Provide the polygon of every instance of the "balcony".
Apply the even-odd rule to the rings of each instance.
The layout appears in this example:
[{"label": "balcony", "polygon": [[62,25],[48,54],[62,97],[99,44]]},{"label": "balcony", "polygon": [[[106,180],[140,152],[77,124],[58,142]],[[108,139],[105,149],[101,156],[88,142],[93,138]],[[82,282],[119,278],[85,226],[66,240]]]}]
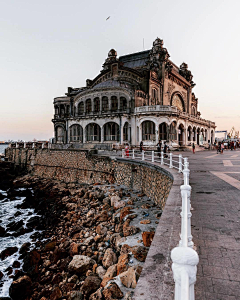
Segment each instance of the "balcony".
[{"label": "balcony", "polygon": [[164,105],[154,105],[152,106],[146,106],[136,107],[135,109],[135,113],[139,113],[154,112],[158,112],[173,113],[177,113],[178,111],[177,107]]}]

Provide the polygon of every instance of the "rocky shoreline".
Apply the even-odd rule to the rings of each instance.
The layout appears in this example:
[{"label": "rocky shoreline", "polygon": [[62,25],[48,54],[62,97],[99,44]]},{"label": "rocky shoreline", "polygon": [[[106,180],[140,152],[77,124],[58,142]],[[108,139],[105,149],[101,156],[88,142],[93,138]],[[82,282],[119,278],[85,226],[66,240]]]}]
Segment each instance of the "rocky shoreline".
[{"label": "rocky shoreline", "polygon": [[[17,299],[48,300],[62,299],[70,300],[131,299],[139,277],[156,229],[161,212],[154,202],[138,191],[130,190],[123,186],[110,184],[102,185],[97,182],[93,185],[69,184],[53,180],[41,179],[28,175],[16,179],[13,183],[15,188],[27,188],[22,193],[27,195],[23,205],[34,208],[39,216],[31,219],[27,227],[33,230],[39,230],[32,236],[35,247],[32,251],[29,244],[24,244],[19,251],[23,262],[22,268],[15,270],[15,274],[9,274],[14,278],[10,290],[10,296],[13,300]],[[32,188],[35,193],[28,194]],[[2,251],[0,258],[5,259]]]}]

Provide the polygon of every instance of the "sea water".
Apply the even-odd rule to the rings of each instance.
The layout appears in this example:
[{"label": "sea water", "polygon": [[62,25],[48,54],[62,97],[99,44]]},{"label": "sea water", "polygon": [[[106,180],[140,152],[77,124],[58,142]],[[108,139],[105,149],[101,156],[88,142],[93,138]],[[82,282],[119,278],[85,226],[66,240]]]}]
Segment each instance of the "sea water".
[{"label": "sea water", "polygon": [[[12,236],[2,237],[0,239],[0,253],[8,247],[18,247],[18,251],[12,255],[8,257],[3,260],[0,260],[0,270],[4,275],[0,282],[0,297],[9,297],[9,288],[13,280],[9,278],[5,271],[8,267],[12,267],[13,261],[19,261],[21,265],[20,268],[21,269],[23,261],[18,259],[20,255],[19,251],[21,247],[24,243],[31,242],[31,235],[37,231],[33,230],[32,232],[26,233],[17,237]],[[0,200],[0,221],[1,219],[0,225],[6,229],[8,224],[13,221],[17,222],[23,220],[24,224],[23,227],[26,228],[26,225],[29,219],[38,215],[34,211],[34,209],[21,209],[17,208],[17,205],[22,204],[26,197],[16,197],[16,200],[11,201],[7,198],[7,191],[1,190],[0,189],[0,193],[4,196],[6,196],[4,199]],[[18,216],[14,216],[17,212],[22,213]],[[13,268],[12,274],[15,274],[16,269]],[[24,190],[23,188],[15,190],[17,191]],[[33,243],[31,247],[34,247]],[[33,190],[29,189],[33,192],[34,194]]]}]

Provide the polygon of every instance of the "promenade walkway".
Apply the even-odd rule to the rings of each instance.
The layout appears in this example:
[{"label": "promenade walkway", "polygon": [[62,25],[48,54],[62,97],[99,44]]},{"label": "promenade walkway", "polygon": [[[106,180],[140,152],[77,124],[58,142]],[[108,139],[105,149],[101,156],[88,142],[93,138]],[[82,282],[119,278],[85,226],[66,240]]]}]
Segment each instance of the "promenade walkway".
[{"label": "promenade walkway", "polygon": [[240,299],[240,150],[232,151],[228,150],[222,155],[212,151],[204,151],[193,154],[186,152],[182,153],[189,158],[190,168],[190,184],[192,188],[191,205],[192,203],[192,232],[194,244],[199,255],[199,261],[197,277],[197,282],[195,287],[196,295],[196,300],[235,300]]}]

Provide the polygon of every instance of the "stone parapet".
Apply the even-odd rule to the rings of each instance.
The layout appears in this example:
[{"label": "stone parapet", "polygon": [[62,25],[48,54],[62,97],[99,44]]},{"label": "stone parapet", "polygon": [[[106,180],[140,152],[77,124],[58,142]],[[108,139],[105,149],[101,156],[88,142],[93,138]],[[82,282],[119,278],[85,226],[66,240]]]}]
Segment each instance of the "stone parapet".
[{"label": "stone parapet", "polygon": [[153,200],[159,206],[163,208],[171,188],[173,181],[172,175],[167,171],[160,167],[144,162],[106,156],[101,156],[94,154],[90,151],[73,149],[64,149],[60,150],[56,149],[26,149],[10,148],[5,151],[8,160],[21,168],[25,168],[29,172],[41,178],[50,178],[70,183],[71,182],[76,183],[76,182],[89,184],[98,183],[104,184],[109,183],[115,183],[124,185],[129,188],[133,188],[145,194]]}]

